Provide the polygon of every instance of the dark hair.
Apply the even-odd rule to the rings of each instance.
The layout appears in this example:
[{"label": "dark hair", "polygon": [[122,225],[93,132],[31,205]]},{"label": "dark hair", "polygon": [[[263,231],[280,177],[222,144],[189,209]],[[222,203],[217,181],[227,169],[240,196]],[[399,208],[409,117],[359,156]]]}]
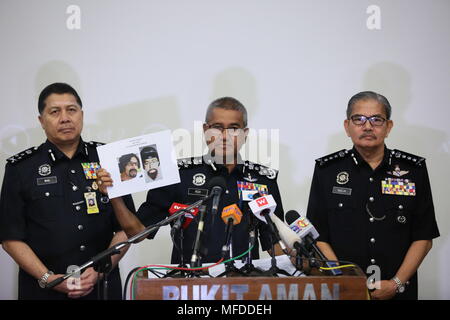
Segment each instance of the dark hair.
[{"label": "dark hair", "polygon": [[372,91],[364,91],[356,94],[349,100],[346,112],[347,118],[349,120],[352,113],[352,111],[353,105],[357,102],[361,100],[365,100],[372,99],[379,102],[383,107],[384,107],[387,119],[390,120],[392,109],[390,104],[386,97],[382,95]]},{"label": "dark hair", "polygon": [[239,101],[236,99],[232,97],[223,97],[217,99],[210,103],[210,105],[208,106],[205,118],[205,122],[209,122],[208,121],[214,108],[220,108],[228,110],[233,110],[241,112],[243,116],[243,119],[244,127],[247,127],[247,111],[243,104]]},{"label": "dark hair", "polygon": [[155,148],[153,147],[147,146],[149,147],[145,147],[140,151],[142,161],[145,162],[145,159],[152,158],[157,158],[159,162],[159,156]]},{"label": "dark hair", "polygon": [[125,168],[126,165],[130,162],[131,158],[135,157],[137,160],[138,164],[138,168],[140,168],[140,162],[138,157],[136,154],[130,153],[131,154],[126,154],[121,156],[119,159],[119,169],[121,173],[124,172]]},{"label": "dark hair", "polygon": [[71,94],[75,97],[78,104],[79,104],[80,108],[82,108],[82,103],[80,98],[76,90],[69,85],[65,83],[52,83],[46,87],[42,90],[39,96],[38,103],[38,108],[39,114],[43,114],[42,113],[45,108],[45,99],[52,94],[67,94],[65,93]]}]

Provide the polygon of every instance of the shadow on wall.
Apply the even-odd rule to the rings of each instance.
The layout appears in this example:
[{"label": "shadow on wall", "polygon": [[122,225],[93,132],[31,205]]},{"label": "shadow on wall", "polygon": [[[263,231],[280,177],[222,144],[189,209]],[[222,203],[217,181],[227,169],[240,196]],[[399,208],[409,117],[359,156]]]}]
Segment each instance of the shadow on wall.
[{"label": "shadow on wall", "polygon": [[[95,114],[95,124],[86,125],[86,116],[94,111],[87,105],[83,106],[85,123],[82,136],[85,141],[93,140],[104,142],[108,142],[171,128],[177,128],[181,125],[179,108],[175,97],[163,97],[156,99],[146,100],[110,108]],[[67,64],[61,61],[51,61],[42,66],[37,72],[35,82],[35,95],[36,105],[32,112],[36,112],[36,128],[27,128],[14,124],[1,128],[0,153],[0,160],[3,164],[7,158],[32,146],[38,146],[45,141],[46,137],[37,119],[37,99],[42,89],[49,84],[55,82],[65,82],[74,87],[83,99],[82,85],[76,72]],[[11,279],[11,283],[3,284],[1,297],[7,299],[11,297],[17,297],[17,265],[5,252],[2,261],[2,279]],[[140,194],[135,201],[136,209],[144,200],[146,195]],[[155,261],[167,260],[168,253],[164,252],[164,258],[157,257]],[[4,165],[0,169],[0,176],[4,177]],[[5,259],[10,259],[7,264]]]},{"label": "shadow on wall", "polygon": [[[442,236],[435,240],[433,249],[425,259],[419,272],[419,278],[420,284],[419,297],[430,299],[437,299],[440,295],[439,289],[438,274],[445,276],[439,269],[440,253],[445,252],[444,247],[448,237],[444,233],[449,227],[449,219],[443,214],[450,205],[450,201],[446,187],[450,173],[448,166],[450,160],[449,151],[445,148],[448,138],[446,132],[427,127],[409,123],[406,119],[412,96],[411,89],[411,77],[408,71],[401,66],[390,62],[380,62],[370,67],[365,73],[362,80],[362,88],[358,91],[364,91],[368,90],[377,92],[385,96],[392,105],[392,118],[394,126],[386,142],[387,147],[391,149],[397,149],[427,158],[427,166],[431,182],[437,222]],[[342,131],[332,136],[329,140],[328,150],[330,153],[344,148],[351,148],[352,144],[350,138],[346,134],[342,125]],[[342,123],[345,118],[345,112],[348,100],[342,103]],[[446,170],[446,175],[441,171]]]},{"label": "shadow on wall", "polygon": [[[261,120],[263,117],[259,115],[260,109],[257,82],[254,76],[247,70],[241,67],[233,67],[220,72],[214,79],[211,101],[220,97],[226,96],[230,96],[235,98],[242,102],[246,108],[248,113],[248,124],[250,128],[255,129],[261,128],[268,129],[278,129],[282,130],[282,123],[278,124],[272,119],[265,117],[268,122],[255,124],[251,121],[258,116]],[[313,164],[303,163],[298,159],[292,158],[290,146],[284,144],[280,142],[277,148],[271,149],[270,134],[267,140],[263,137],[258,137],[258,141],[249,141],[244,148],[248,148],[250,143],[258,143],[258,146],[263,145],[268,146],[270,156],[272,151],[278,154],[274,155],[279,158],[278,165],[275,169],[280,169],[280,174],[278,178],[278,182],[285,212],[290,209],[302,207],[306,208],[310,184],[308,180],[303,183],[298,183],[290,173],[294,171],[297,166],[309,166],[313,169]],[[247,158],[251,161],[267,165],[264,161],[266,157],[255,154],[249,154]]]}]

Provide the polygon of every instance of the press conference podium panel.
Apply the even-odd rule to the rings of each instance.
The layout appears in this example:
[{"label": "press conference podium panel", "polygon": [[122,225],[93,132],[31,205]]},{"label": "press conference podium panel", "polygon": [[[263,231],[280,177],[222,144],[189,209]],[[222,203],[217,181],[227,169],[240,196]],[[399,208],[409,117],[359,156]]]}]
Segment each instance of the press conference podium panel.
[{"label": "press conference podium panel", "polygon": [[134,291],[136,300],[367,300],[366,276],[356,270],[350,274],[344,274],[340,276],[328,276],[316,275],[300,277],[255,277],[185,278],[174,278],[150,279],[140,276],[137,281]]}]

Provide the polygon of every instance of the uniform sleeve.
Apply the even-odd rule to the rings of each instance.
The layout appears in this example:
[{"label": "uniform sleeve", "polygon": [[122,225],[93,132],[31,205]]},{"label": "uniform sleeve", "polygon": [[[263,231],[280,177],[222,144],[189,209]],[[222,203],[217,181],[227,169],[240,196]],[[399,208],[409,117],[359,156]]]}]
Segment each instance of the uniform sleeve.
[{"label": "uniform sleeve", "polygon": [[[169,213],[168,211],[175,198],[175,188],[172,184],[171,186],[164,187],[151,190],[147,193],[147,197],[145,202],[141,205],[137,212],[137,216],[141,222],[146,227],[157,223],[163,220],[167,217]],[[148,239],[153,239],[155,236],[158,230],[149,234]]]},{"label": "uniform sleeve", "polygon": [[[136,214],[136,211],[132,195],[126,195],[122,197],[126,207],[134,214]],[[122,228],[117,220],[117,219],[115,214],[112,214],[114,232],[117,232],[122,230]]]},{"label": "uniform sleeve", "polygon": [[16,166],[9,164],[7,164],[5,168],[5,172],[0,199],[0,242],[7,240],[19,240],[24,241],[26,238],[25,202],[22,196],[21,189],[20,175]]},{"label": "uniform sleeve", "polygon": [[329,232],[327,215],[327,211],[325,199],[325,195],[323,193],[323,189],[321,184],[319,171],[320,171],[319,167],[316,164],[314,171],[311,186],[308,204],[307,211],[307,217],[311,222],[320,234],[318,239],[318,241],[329,242]]},{"label": "uniform sleeve", "polygon": [[[261,248],[264,252],[272,248],[272,242],[276,242],[273,236],[272,238],[269,226],[265,223],[259,223],[259,229]],[[270,184],[269,192],[273,197],[277,205],[274,214],[284,222],[284,212],[280,193],[276,179],[271,186]]]},{"label": "uniform sleeve", "polygon": [[435,217],[435,214],[429,177],[425,163],[422,171],[422,175],[418,181],[421,184],[416,183],[416,193],[419,198],[416,202],[418,204],[413,213],[412,238],[413,241],[422,240],[430,240],[440,236],[440,235]]}]

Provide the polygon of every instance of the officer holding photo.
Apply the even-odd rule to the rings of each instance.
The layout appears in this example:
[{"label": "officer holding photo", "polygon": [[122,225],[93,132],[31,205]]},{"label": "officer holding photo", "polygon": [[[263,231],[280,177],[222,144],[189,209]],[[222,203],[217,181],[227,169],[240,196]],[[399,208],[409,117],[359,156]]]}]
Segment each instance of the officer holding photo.
[{"label": "officer holding photo", "polygon": [[[226,182],[226,192],[222,195],[217,216],[214,220],[209,213],[205,215],[205,234],[207,238],[203,242],[206,247],[202,262],[217,262],[221,257],[226,225],[220,217],[223,207],[236,203],[244,213],[241,222],[234,226],[232,241],[233,256],[237,256],[248,250],[250,212],[245,202],[251,200],[245,197],[246,192],[252,193],[263,192],[271,194],[277,203],[275,214],[283,220],[283,210],[277,182],[277,172],[270,168],[248,161],[243,161],[239,155],[239,151],[245,142],[248,133],[247,122],[247,112],[244,106],[236,99],[229,97],[223,97],[212,102],[208,107],[203,128],[209,152],[202,157],[180,159],[178,163],[181,183],[151,190],[147,193],[147,198],[138,211],[137,218],[125,208],[120,198],[111,199],[118,219],[128,236],[132,236],[140,232],[147,226],[160,221],[168,216],[168,211],[173,203],[190,204],[209,195],[208,183],[213,177],[222,176]],[[183,253],[184,261],[190,261],[197,230],[197,221],[193,221],[184,231],[183,244]],[[259,228],[261,245],[263,250],[268,250],[272,248],[272,239],[267,225],[260,223]],[[98,172],[101,192],[106,192],[106,187],[112,185],[113,181],[106,170],[102,169]],[[181,257],[179,247],[173,247],[171,263],[180,263]],[[255,259],[259,256],[258,242],[251,253]],[[179,243],[180,239],[176,236],[175,243]]]},{"label": "officer holding photo", "polygon": [[[100,144],[82,141],[83,116],[82,103],[76,91],[66,83],[54,83],[43,89],[39,97],[38,107],[40,123],[47,137],[46,142],[37,147],[30,148],[8,159],[1,192],[0,205],[0,241],[4,249],[19,265],[18,299],[47,299],[52,300],[75,299],[97,299],[97,282],[101,276],[91,267],[86,269],[81,275],[80,282],[69,285],[68,280],[51,289],[45,289],[46,284],[65,274],[69,266],[81,265],[100,252],[112,245],[128,239],[116,221],[109,198],[98,191],[96,172],[100,168],[96,147]],[[118,268],[114,268],[109,276],[108,299],[121,299],[121,282]],[[135,212],[131,196],[125,196],[124,203],[131,212]],[[111,258],[115,266],[125,251]]]},{"label": "officer holding photo", "polygon": [[424,158],[401,151],[388,149],[385,145],[385,140],[393,127],[391,116],[391,105],[385,97],[375,92],[367,91],[356,94],[349,100],[344,128],[354,145],[350,150],[342,150],[324,157],[317,159],[311,186],[307,215],[319,232],[318,245],[328,259],[350,261],[357,263],[365,272],[368,266],[379,266],[382,280],[373,284],[376,289],[370,292],[373,299],[418,299],[417,270],[432,246],[432,239],[439,236],[435,215],[429,178]]}]

